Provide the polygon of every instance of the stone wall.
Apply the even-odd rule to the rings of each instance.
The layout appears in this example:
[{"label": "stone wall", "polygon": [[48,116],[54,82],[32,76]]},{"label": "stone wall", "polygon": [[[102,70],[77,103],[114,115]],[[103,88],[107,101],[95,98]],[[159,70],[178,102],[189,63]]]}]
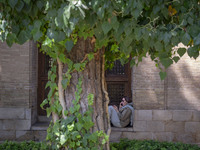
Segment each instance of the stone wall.
[{"label": "stone wall", "polygon": [[113,128],[111,134],[110,140],[113,141],[119,141],[121,137],[122,138],[135,139],[140,140],[149,139],[162,141],[177,142],[189,143],[194,144],[198,144],[200,145],[200,112],[195,110],[135,110],[135,113],[134,124],[133,128],[122,128],[124,129],[117,128]]},{"label": "stone wall", "polygon": [[37,111],[34,109],[37,109],[36,103],[37,95],[37,77],[36,73],[37,69],[37,61],[36,57],[37,51],[36,47],[34,47],[32,42],[28,42],[21,46],[16,44],[12,46],[12,48],[8,47],[5,43],[0,43],[0,141],[5,140],[15,140],[19,138],[23,134],[31,129],[31,125],[36,119],[36,115]]}]

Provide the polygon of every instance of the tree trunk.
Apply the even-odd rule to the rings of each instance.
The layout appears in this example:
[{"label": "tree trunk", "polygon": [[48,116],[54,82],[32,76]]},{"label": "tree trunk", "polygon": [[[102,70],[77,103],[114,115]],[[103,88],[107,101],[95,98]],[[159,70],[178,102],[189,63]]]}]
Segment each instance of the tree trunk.
[{"label": "tree trunk", "polygon": [[[108,106],[109,100],[108,95],[105,88],[106,88],[105,83],[106,85],[104,74],[104,47],[96,52],[95,53],[94,58],[90,61],[88,61],[87,65],[86,65],[84,70],[80,72],[75,71],[72,73],[72,77],[70,82],[70,86],[68,86],[64,93],[67,110],[68,108],[69,110],[70,106],[73,106],[72,101],[75,97],[76,86],[80,77],[82,77],[82,82],[83,80],[82,86],[83,92],[82,90],[81,98],[80,102],[81,108],[80,107],[81,112],[85,112],[88,108],[88,104],[87,97],[89,93],[94,94],[93,115],[93,119],[94,125],[92,129],[92,132],[99,130],[103,130],[107,135],[110,135],[110,130],[111,132],[108,112]],[[75,63],[79,63],[85,59],[88,53],[94,52],[94,43],[92,43],[92,39],[82,40],[84,39],[78,39],[77,43],[71,51],[67,56],[69,58]],[[105,148],[105,149],[109,149],[109,142],[108,142]],[[64,66],[64,73],[67,69],[67,66]]]}]

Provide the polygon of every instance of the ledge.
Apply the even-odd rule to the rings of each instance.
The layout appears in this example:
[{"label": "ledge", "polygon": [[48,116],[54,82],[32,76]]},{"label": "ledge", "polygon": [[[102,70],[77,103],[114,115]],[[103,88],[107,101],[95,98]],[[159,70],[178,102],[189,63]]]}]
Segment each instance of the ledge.
[{"label": "ledge", "polygon": [[[37,131],[43,131],[41,130],[46,131],[49,126],[49,122],[36,122],[36,123],[32,125],[31,130],[35,131],[39,130]],[[134,131],[133,127],[122,128],[112,127],[111,126],[111,131],[124,132],[133,132]]]},{"label": "ledge", "polygon": [[36,122],[36,123],[32,125],[31,130],[35,131],[35,130],[39,131],[43,131],[41,130],[46,131],[49,126],[49,122]]},{"label": "ledge", "polygon": [[111,131],[125,132],[133,132],[133,130],[134,132],[133,127],[122,128],[112,127],[111,126]]}]

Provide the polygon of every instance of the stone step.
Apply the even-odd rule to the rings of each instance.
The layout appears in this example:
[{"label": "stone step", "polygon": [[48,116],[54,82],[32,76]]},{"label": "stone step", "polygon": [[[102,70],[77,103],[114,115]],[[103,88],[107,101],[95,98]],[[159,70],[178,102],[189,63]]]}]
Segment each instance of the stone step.
[{"label": "stone step", "polygon": [[44,116],[38,116],[38,122],[50,122],[52,119],[51,115],[50,117]]},{"label": "stone step", "polygon": [[31,130],[36,131],[46,131],[49,126],[49,122],[36,122],[36,123],[32,125]]}]

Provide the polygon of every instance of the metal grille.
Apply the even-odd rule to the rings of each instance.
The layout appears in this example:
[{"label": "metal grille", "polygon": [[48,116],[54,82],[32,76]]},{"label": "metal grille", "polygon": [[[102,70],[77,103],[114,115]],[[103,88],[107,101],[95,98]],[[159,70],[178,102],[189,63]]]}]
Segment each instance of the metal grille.
[{"label": "metal grille", "polygon": [[108,95],[109,95],[110,100],[111,104],[118,105],[119,105],[119,104],[121,100],[124,95],[125,89],[125,85],[123,84],[107,84]]},{"label": "metal grille", "polygon": [[52,60],[49,56],[45,55],[45,59],[44,68],[44,74],[47,75],[48,75],[48,72],[51,66],[51,62]]},{"label": "metal grille", "polygon": [[118,60],[114,62],[114,65],[112,69],[110,71],[108,68],[107,73],[107,75],[124,75],[125,73],[125,67],[123,64],[122,66],[119,60]]}]

